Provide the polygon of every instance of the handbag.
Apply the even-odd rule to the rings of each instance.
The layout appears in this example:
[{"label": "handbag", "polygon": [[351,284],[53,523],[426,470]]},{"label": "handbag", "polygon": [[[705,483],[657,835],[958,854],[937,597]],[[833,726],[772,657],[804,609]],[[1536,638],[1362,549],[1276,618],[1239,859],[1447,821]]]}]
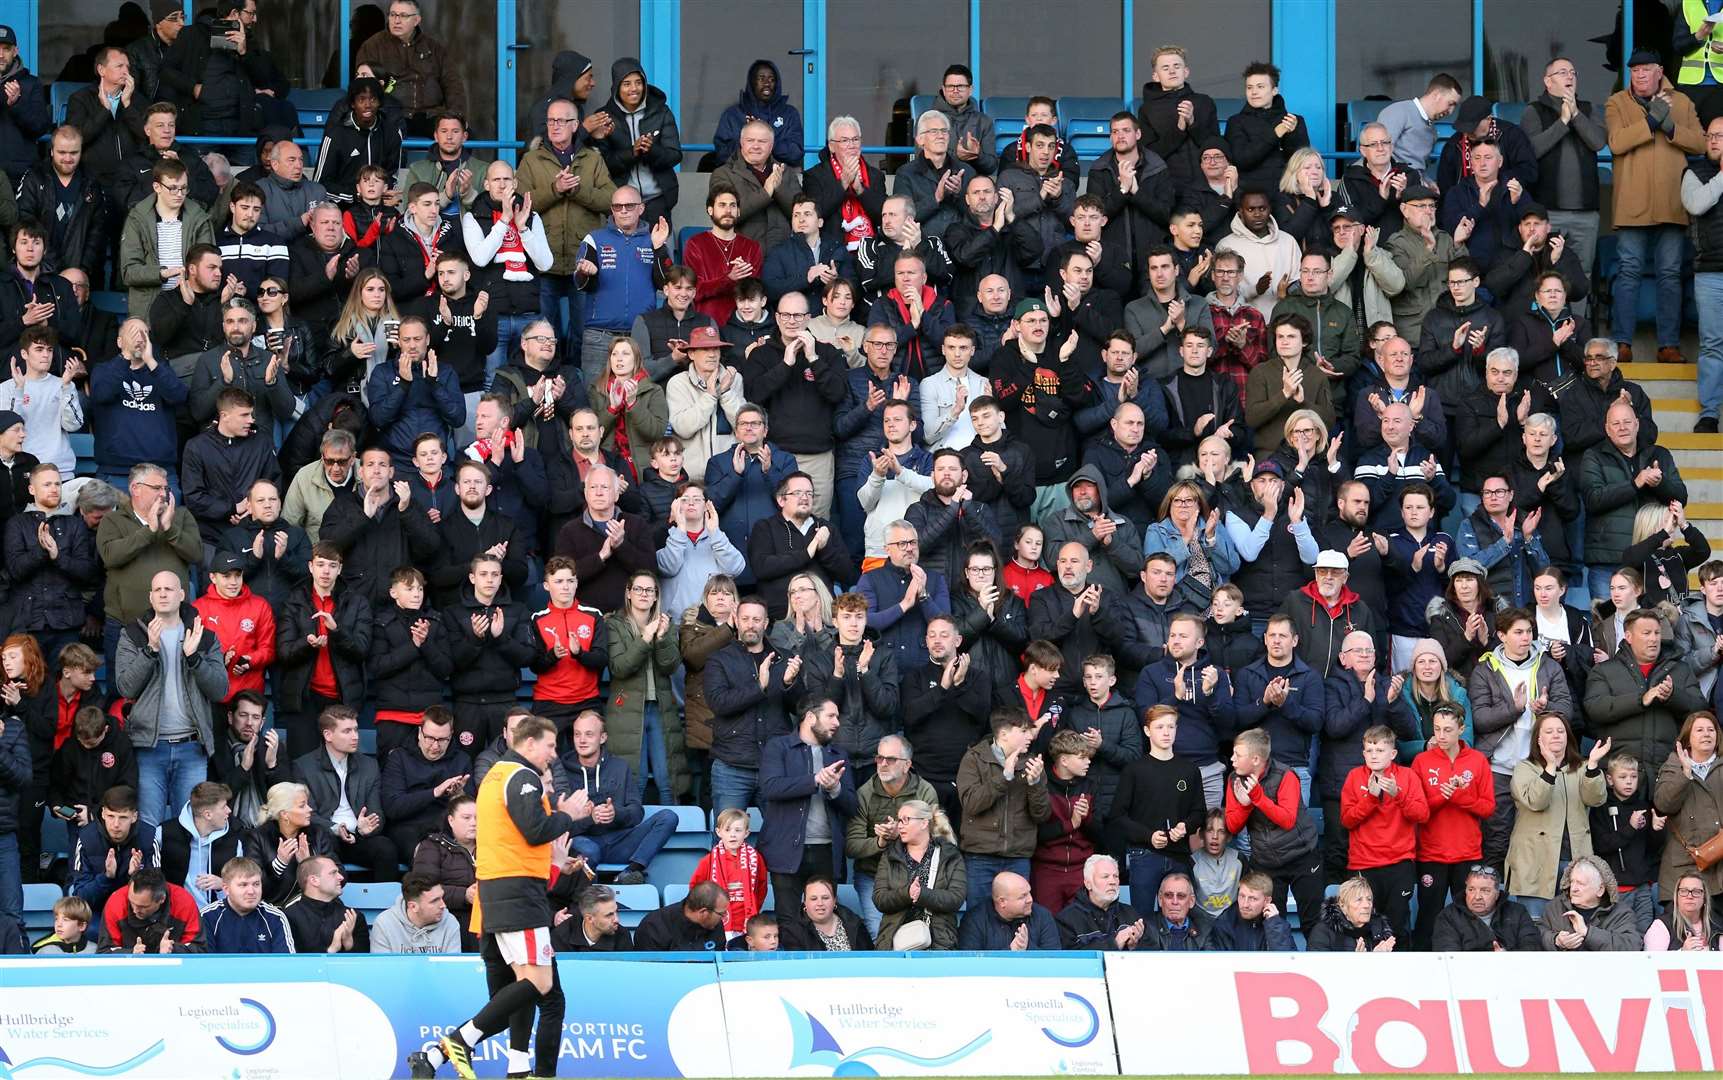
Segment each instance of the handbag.
[{"label": "handbag", "polygon": [[1719,831],[1697,847],[1690,844],[1678,829],[1674,829],[1676,837],[1694,861],[1699,871],[1704,872],[1723,861],[1723,829]]},{"label": "handbag", "polygon": [[[922,918],[905,921],[894,933],[892,941],[892,949],[898,951],[914,951],[928,949],[932,945],[931,922],[931,913],[923,909]],[[939,856],[939,849],[935,846],[930,860],[927,881],[930,889],[936,878]]]}]

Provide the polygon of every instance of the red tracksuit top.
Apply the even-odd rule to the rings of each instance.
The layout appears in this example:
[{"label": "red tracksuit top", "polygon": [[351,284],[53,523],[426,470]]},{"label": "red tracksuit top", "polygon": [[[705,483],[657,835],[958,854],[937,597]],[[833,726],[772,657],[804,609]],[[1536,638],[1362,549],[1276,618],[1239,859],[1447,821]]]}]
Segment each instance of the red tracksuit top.
[{"label": "red tracksuit top", "polygon": [[539,675],[534,685],[533,699],[571,705],[597,698],[599,694],[599,672],[580,663],[575,654],[590,650],[602,616],[596,609],[582,606],[577,603],[563,610],[552,606],[541,610],[533,616],[534,627],[546,650],[552,650],[560,644],[569,650],[570,655],[556,662],[554,666]]},{"label": "red tracksuit top", "polygon": [[1341,793],[1341,823],[1350,833],[1349,869],[1358,870],[1378,868],[1413,859],[1416,853],[1416,825],[1427,820],[1430,813],[1423,786],[1410,768],[1394,764],[1387,769],[1400,790],[1394,795],[1370,795],[1366,789],[1371,770],[1362,765],[1350,770]]},{"label": "red tracksuit top", "polygon": [[[1411,769],[1422,784],[1429,811],[1429,820],[1418,830],[1417,857],[1419,861],[1446,863],[1472,862],[1481,859],[1481,823],[1493,813],[1496,803],[1489,760],[1485,755],[1462,742],[1453,762],[1442,750],[1431,748],[1419,753],[1412,762]],[[1470,786],[1455,790],[1452,799],[1443,799],[1440,789],[1452,776],[1470,773]]]}]

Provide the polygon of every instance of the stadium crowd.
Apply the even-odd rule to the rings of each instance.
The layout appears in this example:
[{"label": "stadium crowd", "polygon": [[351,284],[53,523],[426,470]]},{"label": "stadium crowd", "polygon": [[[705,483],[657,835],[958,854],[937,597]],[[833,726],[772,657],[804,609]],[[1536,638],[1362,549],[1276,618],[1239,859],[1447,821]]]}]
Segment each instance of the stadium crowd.
[{"label": "stadium crowd", "polygon": [[[23,951],[22,884],[49,880],[68,890],[36,952],[476,952],[481,782],[549,720],[558,736],[542,785],[573,826],[529,854],[548,870],[556,949],[1277,949],[1306,948],[1345,951],[1718,949],[1723,932],[1723,772],[1717,758],[1723,579],[1642,388],[1627,379],[1642,276],[1656,278],[1656,360],[1680,362],[1683,244],[1693,243],[1702,431],[1715,432],[1723,379],[1723,22],[1694,3],[1674,82],[1647,48],[1606,103],[1577,100],[1573,62],[1556,56],[1517,124],[1443,74],[1361,130],[1360,157],[1332,175],[1263,62],[1243,71],[1243,111],[1220,118],[1179,46],[1158,49],[1140,110],[1112,117],[1109,150],[1085,167],[1058,131],[1052,98],[1031,97],[1021,137],[1002,149],[960,63],[914,122],[916,154],[887,182],[850,116],[832,120],[814,166],[774,64],[756,60],[718,127],[705,230],[672,245],[681,149],[675,117],[636,59],[616,60],[607,98],[587,57],[563,52],[517,167],[466,148],[465,91],[446,46],[421,32],[416,0],[394,0],[308,165],[278,68],[251,42],[257,0],[221,0],[189,27],[178,0],[154,0],[142,37],[101,47],[61,126],[0,26],[0,162],[11,267],[0,287],[0,543],[0,951]],[[639,884],[676,825],[675,802],[714,811],[714,843],[680,899],[623,929],[612,885]],[[1607,328],[1590,320],[1605,148],[1619,261]],[[369,921],[341,901],[346,878],[401,882],[400,903]],[[201,158],[177,136],[261,132],[256,144]],[[123,319],[91,303],[102,284],[124,293]],[[404,133],[434,140],[424,158],[402,153]]]}]

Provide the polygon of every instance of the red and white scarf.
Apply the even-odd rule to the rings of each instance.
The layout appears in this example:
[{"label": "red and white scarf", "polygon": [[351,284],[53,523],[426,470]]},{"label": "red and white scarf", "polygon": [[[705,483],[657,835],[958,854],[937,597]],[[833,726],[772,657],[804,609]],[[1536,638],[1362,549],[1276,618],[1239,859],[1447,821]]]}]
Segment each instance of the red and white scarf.
[{"label": "red and white scarf", "polygon": [[[844,233],[846,248],[855,252],[862,240],[875,235],[874,226],[860,200],[859,195],[846,187],[844,200],[840,208],[840,222]],[[868,169],[865,160],[858,159],[858,176],[864,190],[871,186]],[[843,183],[843,171],[835,155],[829,158],[829,164],[841,186]]]},{"label": "red and white scarf", "polygon": [[[742,910],[750,914],[755,913],[762,907],[764,898],[755,894],[755,885],[760,869],[760,854],[754,846],[746,843],[732,856],[721,843],[717,843],[712,850],[710,864],[710,876],[712,881],[725,891],[733,905],[740,899]],[[735,882],[727,881],[726,866],[740,868],[740,897],[730,888]],[[742,925],[733,929],[745,929]]]},{"label": "red and white scarf", "polygon": [[[509,218],[503,240],[496,254],[496,259],[502,262],[504,267],[503,278],[509,281],[529,281],[533,279],[527,265],[527,257],[521,235],[516,225]],[[496,222],[505,220],[506,215],[500,210],[493,210],[493,227]]]}]

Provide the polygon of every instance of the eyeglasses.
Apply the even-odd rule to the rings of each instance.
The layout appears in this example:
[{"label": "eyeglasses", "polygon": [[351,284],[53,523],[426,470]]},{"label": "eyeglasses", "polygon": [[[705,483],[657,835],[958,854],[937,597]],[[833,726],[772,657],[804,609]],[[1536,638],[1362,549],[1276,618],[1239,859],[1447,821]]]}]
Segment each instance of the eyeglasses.
[{"label": "eyeglasses", "polygon": [[1468,876],[1486,876],[1492,879],[1499,879],[1500,876],[1497,870],[1489,864],[1478,863],[1470,866],[1468,870]]},{"label": "eyeglasses", "polygon": [[793,320],[805,319],[809,316],[809,312],[805,311],[780,311],[776,313],[780,319]]},{"label": "eyeglasses", "polygon": [[898,343],[894,340],[879,340],[867,339],[863,343],[864,347],[881,348],[895,348]]},{"label": "eyeglasses", "polygon": [[1317,429],[1307,426],[1302,426],[1292,429],[1290,429],[1288,433],[1295,436],[1302,435],[1317,435]]},{"label": "eyeglasses", "polygon": [[165,192],[183,194],[189,191],[189,184],[171,184],[163,182],[158,182],[158,186]]},{"label": "eyeglasses", "polygon": [[643,209],[644,202],[613,202],[611,206],[612,211],[630,211]]},{"label": "eyeglasses", "polygon": [[1686,897],[1702,897],[1707,894],[1703,888],[1677,888],[1678,895]]},{"label": "eyeglasses", "polygon": [[1448,284],[1450,287],[1459,285],[1463,285],[1476,282],[1478,278],[1474,276],[1469,276],[1465,277],[1449,279]]},{"label": "eyeglasses", "polygon": [[874,759],[877,763],[884,764],[889,764],[908,760],[904,758],[890,755],[876,754]]},{"label": "eyeglasses", "polygon": [[970,90],[972,84],[966,82],[958,83],[948,82],[943,84],[943,89],[952,91],[961,90]]},{"label": "eyeglasses", "polygon": [[1503,496],[1511,494],[1511,489],[1504,487],[1489,488],[1481,489],[1482,496]]},{"label": "eyeglasses", "polygon": [[1359,145],[1361,149],[1372,149],[1392,146],[1391,141],[1385,140],[1375,140],[1367,142],[1361,142]]},{"label": "eyeglasses", "polygon": [[446,745],[450,744],[452,740],[452,736],[436,737],[420,732],[420,738],[428,745],[433,746]]},{"label": "eyeglasses", "polygon": [[978,566],[974,567],[968,567],[964,570],[967,575],[991,575],[994,571],[993,567],[989,566]]},{"label": "eyeglasses", "polygon": [[547,117],[547,124],[566,125],[576,123],[575,118],[571,117],[566,118],[558,117]]},{"label": "eyeglasses", "polygon": [[887,547],[904,549],[918,547],[918,539],[904,539],[902,540],[885,542]]},{"label": "eyeglasses", "polygon": [[1171,505],[1198,505],[1199,501],[1196,497],[1176,497],[1171,501]]},{"label": "eyeglasses", "polygon": [[810,489],[804,490],[786,491],[782,493],[785,498],[812,498],[814,492]]},{"label": "eyeglasses", "polygon": [[528,342],[556,344],[557,339],[555,335],[547,334],[537,334],[535,335],[525,336],[521,339]]},{"label": "eyeglasses", "polygon": [[829,143],[844,145],[852,145],[861,143],[861,139],[858,134],[857,136],[849,136],[833,137],[829,139]]},{"label": "eyeglasses", "polygon": [[650,586],[636,586],[628,588],[628,592],[633,595],[646,596],[656,595],[658,591],[656,587]]},{"label": "eyeglasses", "polygon": [[322,462],[326,466],[349,465],[353,460],[352,456],[346,457],[338,457],[334,458],[326,457],[322,458]]},{"label": "eyeglasses", "polygon": [[261,297],[276,297],[286,295],[286,290],[278,287],[268,286],[260,289],[257,294]]}]

